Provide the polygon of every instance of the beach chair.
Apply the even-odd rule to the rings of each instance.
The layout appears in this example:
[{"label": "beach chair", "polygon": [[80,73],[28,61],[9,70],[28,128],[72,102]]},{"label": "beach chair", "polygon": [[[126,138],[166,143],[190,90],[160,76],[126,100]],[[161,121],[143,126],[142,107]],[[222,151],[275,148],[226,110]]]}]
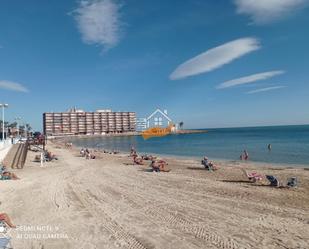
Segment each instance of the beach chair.
[{"label": "beach chair", "polygon": [[244,169],[242,169],[242,170],[245,175],[249,180],[249,181],[254,182],[259,181],[263,179],[263,176],[262,175],[255,172],[249,173]]},{"label": "beach chair", "polygon": [[266,179],[270,182],[270,186],[277,187],[281,186],[280,185],[280,183],[278,179],[274,176],[270,175],[266,175]]},{"label": "beach chair", "polygon": [[13,247],[11,245],[11,238],[7,237],[0,237],[0,249],[13,249]]},{"label": "beach chair", "polygon": [[290,177],[292,178],[288,178],[287,183],[287,187],[291,187],[291,188],[299,186],[298,185],[298,181],[296,177]]}]

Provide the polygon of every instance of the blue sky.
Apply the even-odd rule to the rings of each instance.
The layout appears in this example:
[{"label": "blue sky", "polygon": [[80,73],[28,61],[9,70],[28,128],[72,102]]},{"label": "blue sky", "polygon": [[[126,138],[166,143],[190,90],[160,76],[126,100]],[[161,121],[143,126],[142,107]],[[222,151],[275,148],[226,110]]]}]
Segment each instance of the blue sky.
[{"label": "blue sky", "polygon": [[193,0],[174,1],[130,0],[126,1],[106,0],[63,1],[33,0],[24,1],[10,0],[2,0],[0,6],[0,101],[10,104],[5,116],[11,121],[18,116],[38,130],[42,128],[42,112],[63,111],[73,106],[92,111],[97,109],[110,108],[116,111],[136,111],[139,117],[147,116],[157,107],[167,110],[174,120],[184,122],[186,128],[245,126],[288,124],[309,124],[309,76],[308,72],[309,58],[309,7],[308,0],[219,0],[215,1]]}]

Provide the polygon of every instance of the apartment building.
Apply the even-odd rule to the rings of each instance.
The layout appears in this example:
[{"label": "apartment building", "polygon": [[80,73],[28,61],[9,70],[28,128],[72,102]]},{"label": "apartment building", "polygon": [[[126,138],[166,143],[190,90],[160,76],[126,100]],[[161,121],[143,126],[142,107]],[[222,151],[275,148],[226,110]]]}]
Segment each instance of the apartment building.
[{"label": "apartment building", "polygon": [[49,136],[58,135],[85,135],[117,133],[132,132],[136,131],[136,116],[135,112],[114,112],[110,110],[98,110],[95,112],[86,112],[81,110],[72,109],[66,112],[55,112],[43,113],[43,126],[44,134]]}]

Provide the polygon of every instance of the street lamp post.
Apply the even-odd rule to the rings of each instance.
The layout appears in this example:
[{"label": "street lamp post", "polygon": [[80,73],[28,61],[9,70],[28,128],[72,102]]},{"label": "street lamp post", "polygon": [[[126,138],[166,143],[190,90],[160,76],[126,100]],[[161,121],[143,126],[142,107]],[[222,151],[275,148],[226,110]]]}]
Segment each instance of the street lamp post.
[{"label": "street lamp post", "polygon": [[5,130],[3,129],[5,129],[4,124],[4,108],[8,108],[8,104],[0,104],[0,107],[2,107],[2,140],[4,143],[4,134]]}]

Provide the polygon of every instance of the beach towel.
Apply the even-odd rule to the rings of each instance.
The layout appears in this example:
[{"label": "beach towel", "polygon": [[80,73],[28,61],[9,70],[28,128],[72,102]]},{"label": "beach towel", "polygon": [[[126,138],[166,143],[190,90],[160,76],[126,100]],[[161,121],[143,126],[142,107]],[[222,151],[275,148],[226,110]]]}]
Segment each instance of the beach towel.
[{"label": "beach towel", "polygon": [[279,180],[274,176],[270,175],[266,175],[267,180],[270,182],[270,186],[280,187],[279,186]]}]

